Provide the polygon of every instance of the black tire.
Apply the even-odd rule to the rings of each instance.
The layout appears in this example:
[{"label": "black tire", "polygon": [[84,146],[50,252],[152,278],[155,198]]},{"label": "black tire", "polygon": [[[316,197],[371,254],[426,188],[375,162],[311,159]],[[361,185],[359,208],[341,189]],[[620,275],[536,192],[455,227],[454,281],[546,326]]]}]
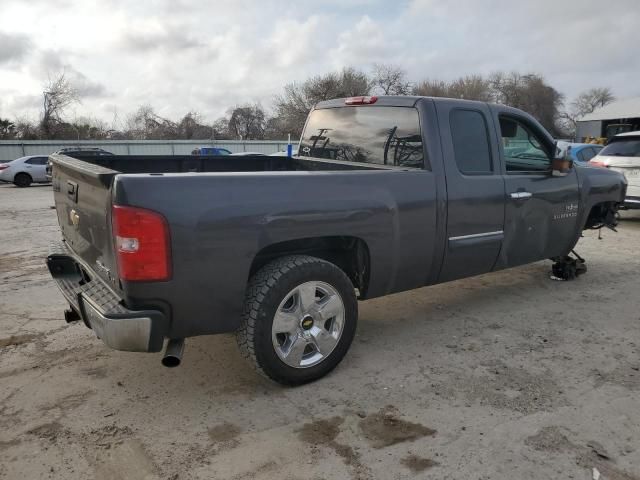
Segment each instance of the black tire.
[{"label": "black tire", "polygon": [[32,178],[29,174],[25,173],[18,173],[14,178],[14,182],[13,182],[16,186],[21,188],[28,187],[30,186],[32,182]]},{"label": "black tire", "polygon": [[[279,383],[286,385],[298,385],[310,382],[320,378],[327,374],[337,366],[346,354],[355,335],[358,312],[357,301],[353,284],[344,272],[335,265],[319,258],[303,255],[293,255],[274,260],[263,267],[250,279],[246,294],[242,321],[236,336],[241,353],[255,368],[261,374]],[[272,323],[278,307],[291,290],[309,281],[319,281],[328,284],[338,292],[344,305],[344,326],[338,342],[330,354],[319,363],[305,368],[297,368],[286,364],[277,355],[272,340]]]}]

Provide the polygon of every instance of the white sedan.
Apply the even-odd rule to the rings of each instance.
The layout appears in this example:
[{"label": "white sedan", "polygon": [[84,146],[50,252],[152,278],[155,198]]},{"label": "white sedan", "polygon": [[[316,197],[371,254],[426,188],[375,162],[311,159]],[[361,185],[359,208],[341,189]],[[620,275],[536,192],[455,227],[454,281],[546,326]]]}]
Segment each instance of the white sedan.
[{"label": "white sedan", "polygon": [[48,158],[46,155],[35,155],[22,157],[6,163],[0,163],[0,181],[12,183],[19,187],[27,187],[34,183],[47,183],[46,172],[46,166]]},{"label": "white sedan", "polygon": [[640,209],[640,131],[635,131],[616,135],[610,139],[606,147],[590,160],[589,164],[609,168],[624,174],[627,180],[628,184],[625,201],[622,207],[630,209]]}]

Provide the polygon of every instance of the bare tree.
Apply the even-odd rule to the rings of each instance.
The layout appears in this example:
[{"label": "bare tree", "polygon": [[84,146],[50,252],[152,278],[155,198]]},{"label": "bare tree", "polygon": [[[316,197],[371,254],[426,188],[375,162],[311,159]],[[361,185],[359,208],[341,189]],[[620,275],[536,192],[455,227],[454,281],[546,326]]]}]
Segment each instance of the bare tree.
[{"label": "bare tree", "polygon": [[16,133],[16,128],[15,124],[11,121],[7,119],[0,119],[0,139],[11,139],[15,137]]},{"label": "bare tree", "polygon": [[41,125],[42,134],[47,138],[54,138],[56,126],[61,123],[65,109],[71,105],[80,101],[80,98],[77,89],[70,83],[64,71],[52,78],[50,77],[44,87],[43,94],[43,112]]},{"label": "bare tree", "polygon": [[480,75],[469,75],[455,80],[448,85],[449,98],[457,98],[470,100],[487,101],[491,101],[491,92],[489,82]]},{"label": "bare tree", "polygon": [[425,80],[417,84],[412,91],[417,95],[466,99],[486,102],[490,101],[519,108],[533,115],[551,132],[555,134],[559,132],[560,109],[563,104],[563,95],[546,83],[540,75],[534,74],[523,75],[517,72],[495,72],[487,78],[477,75],[468,75],[449,82],[434,80]]},{"label": "bare tree", "polygon": [[406,78],[406,72],[398,66],[386,64],[374,64],[373,69],[372,81],[371,81],[373,89],[378,91],[382,94],[387,95],[408,95],[411,91],[411,85]]},{"label": "bare tree", "polygon": [[263,139],[264,137],[266,116],[264,111],[259,104],[252,105],[248,104],[243,106],[237,106],[230,111],[230,115],[228,123],[228,130],[234,137],[241,140],[254,139]]},{"label": "bare tree", "polygon": [[616,99],[609,87],[602,87],[598,88],[593,88],[580,94],[571,104],[578,116],[583,116],[592,112],[598,108],[602,107],[612,102]]},{"label": "bare tree", "polygon": [[178,132],[179,138],[190,139],[207,139],[212,137],[212,128],[204,124],[201,116],[198,112],[190,111],[177,123]]},{"label": "bare tree", "polygon": [[599,87],[590,89],[578,95],[574,101],[570,103],[570,108],[561,113],[561,120],[566,131],[571,135],[575,134],[577,122],[580,118],[595,111],[596,109],[604,106],[614,101],[615,97],[609,87]]},{"label": "bare tree", "polygon": [[428,80],[428,79],[420,82],[414,87],[412,93],[415,95],[423,96],[440,97],[449,97],[449,86],[446,82],[437,80]]},{"label": "bare tree", "polygon": [[425,80],[416,85],[413,90],[414,95],[467,99],[470,100],[489,101],[491,98],[491,92],[489,82],[479,75],[471,75],[462,77],[450,82],[435,80]]},{"label": "bare tree", "polygon": [[299,136],[302,130],[308,113],[315,104],[321,101],[336,98],[364,95],[370,94],[372,87],[371,81],[365,73],[351,68],[346,68],[339,72],[335,72],[320,76],[313,77],[302,83],[294,83],[284,86],[284,93],[275,99],[275,106],[277,122],[272,122],[272,125],[282,129],[280,134],[285,135],[289,133],[295,136]]},{"label": "bare tree", "polygon": [[40,138],[39,130],[38,126],[38,122],[23,116],[15,119],[14,124],[15,122],[16,138],[24,140],[35,140]]},{"label": "bare tree", "polygon": [[174,139],[179,138],[178,133],[178,125],[174,122],[157,114],[152,106],[148,105],[142,105],[131,115],[127,118],[126,125],[127,137],[134,139]]},{"label": "bare tree", "polygon": [[491,97],[494,102],[511,106],[525,111],[533,116],[550,132],[554,135],[562,135],[561,109],[563,105],[564,96],[551,86],[547,84],[542,76],[531,73],[523,75],[517,72],[506,73],[502,72],[495,72],[488,79],[491,90]]},{"label": "bare tree", "polygon": [[229,131],[229,119],[225,117],[220,117],[213,123],[211,127],[212,131],[211,138],[214,139],[223,139],[225,140],[233,138]]},{"label": "bare tree", "polygon": [[69,124],[64,123],[61,125],[66,131],[63,136],[59,134],[58,138],[77,138],[85,140],[102,140],[108,138],[110,130],[106,121],[97,118],[83,117],[79,117]]}]

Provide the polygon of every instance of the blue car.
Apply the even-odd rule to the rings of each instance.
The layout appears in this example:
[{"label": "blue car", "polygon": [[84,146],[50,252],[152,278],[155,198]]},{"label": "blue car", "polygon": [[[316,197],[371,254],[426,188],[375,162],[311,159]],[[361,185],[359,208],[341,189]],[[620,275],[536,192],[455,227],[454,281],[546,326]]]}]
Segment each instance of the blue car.
[{"label": "blue car", "polygon": [[232,152],[227,149],[219,147],[200,147],[192,150],[192,155],[212,155],[216,156],[221,155],[231,155]]},{"label": "blue car", "polygon": [[572,143],[567,146],[571,147],[570,156],[573,160],[575,162],[581,165],[585,165],[602,150],[605,146],[594,144]]}]

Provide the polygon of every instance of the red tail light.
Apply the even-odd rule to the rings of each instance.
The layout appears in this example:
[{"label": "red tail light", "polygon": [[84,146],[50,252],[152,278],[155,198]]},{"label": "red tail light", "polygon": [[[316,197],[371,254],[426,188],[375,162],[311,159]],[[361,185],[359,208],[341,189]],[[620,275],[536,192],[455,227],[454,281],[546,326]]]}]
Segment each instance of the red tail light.
[{"label": "red tail light", "polygon": [[0,170],[3,170],[9,167],[9,165],[8,164],[4,164],[0,163]]},{"label": "red tail light", "polygon": [[593,166],[608,168],[610,167],[605,161],[594,158],[588,162],[588,163]]},{"label": "red tail light", "polygon": [[345,98],[345,104],[348,105],[356,105],[373,104],[379,99],[375,96],[359,96],[355,97]]},{"label": "red tail light", "polygon": [[171,261],[169,228],[165,218],[157,212],[135,207],[113,205],[112,211],[112,223],[119,276],[122,280],[131,281],[165,281],[171,278]]}]

